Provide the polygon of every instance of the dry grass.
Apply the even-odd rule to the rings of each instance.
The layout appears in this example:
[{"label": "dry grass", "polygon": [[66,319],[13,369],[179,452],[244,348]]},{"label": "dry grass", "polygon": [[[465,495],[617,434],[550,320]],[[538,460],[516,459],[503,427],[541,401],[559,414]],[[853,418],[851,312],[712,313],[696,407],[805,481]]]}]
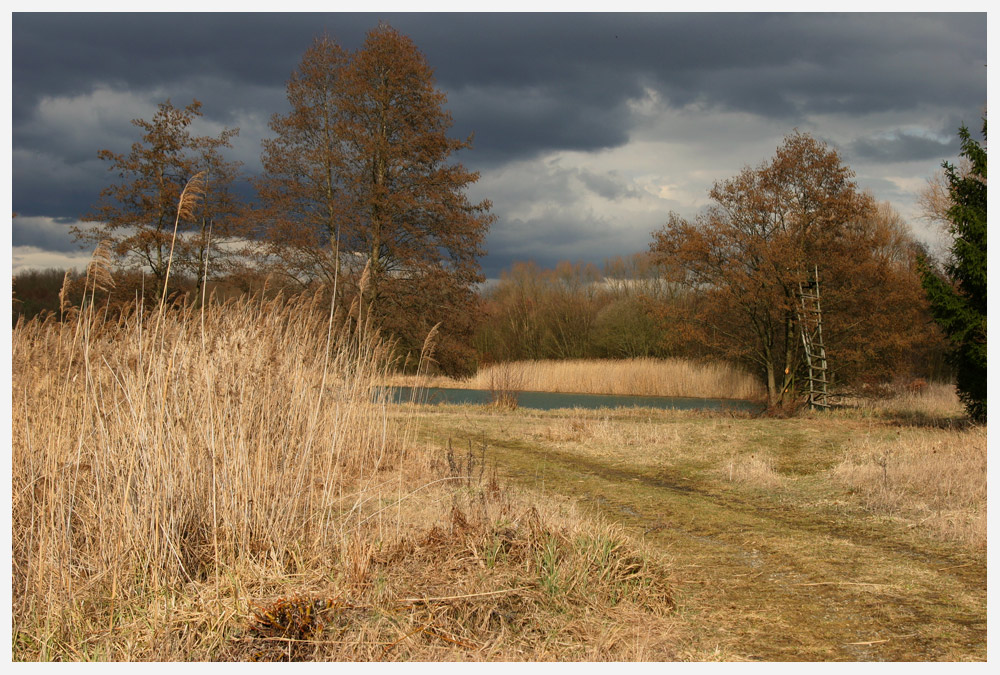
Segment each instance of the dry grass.
[{"label": "dry grass", "polygon": [[783,481],[782,477],[776,470],[774,461],[770,456],[752,453],[748,455],[734,455],[728,462],[723,472],[728,482],[739,483],[747,486],[765,489],[772,489],[781,485]]},{"label": "dry grass", "polygon": [[468,456],[460,462],[442,448],[416,444],[406,414],[393,417],[371,391],[387,374],[390,350],[371,332],[340,329],[318,296],[292,302],[244,300],[198,311],[176,306],[151,315],[137,309],[108,322],[91,305],[76,314],[76,322],[35,321],[15,327],[12,336],[12,651],[16,660],[403,659],[415,660],[624,659],[661,658],[669,654],[665,627],[652,640],[646,632],[671,606],[663,568],[616,530],[594,524],[562,505],[502,487]]},{"label": "dry grass", "polygon": [[868,435],[857,440],[848,447],[845,458],[833,471],[833,476],[860,496],[867,508],[882,516],[897,517],[931,532],[943,539],[960,541],[976,548],[985,548],[987,535],[986,427],[977,427],[962,431],[952,431],[903,428],[894,434]]},{"label": "dry grass", "polygon": [[959,399],[954,384],[936,383],[924,383],[920,381],[919,386],[903,387],[898,389],[893,396],[849,400],[845,402],[850,408],[864,415],[887,418],[905,422],[922,422],[943,424],[950,420],[954,426],[964,415],[964,409]]},{"label": "dry grass", "polygon": [[330,333],[314,299],[282,306],[276,303],[234,303],[201,316],[183,308],[149,316],[140,311],[128,312],[115,323],[107,323],[90,307],[75,324],[31,322],[15,329],[12,338],[13,384],[13,557],[15,634],[48,636],[32,640],[41,658],[54,641],[70,644],[92,629],[118,629],[123,604],[185,584],[221,579],[233,570],[257,576],[284,574],[344,546],[353,536],[351,521],[339,515],[359,505],[364,488],[400,462],[404,446],[401,432],[385,427],[383,406],[370,400],[369,387],[386,363],[384,349],[376,340]]},{"label": "dry grass", "polygon": [[[848,410],[804,414],[793,418],[743,417],[675,410],[519,410],[512,412],[471,406],[420,406],[418,435],[463,447],[466,442],[489,444],[486,457],[516,481],[575,498],[582,507],[620,524],[669,556],[678,608],[670,627],[673,653],[678,659],[779,661],[866,660],[965,660],[986,658],[985,431],[913,424]],[[889,451],[887,492],[878,459]],[[942,455],[940,466],[925,462]]]},{"label": "dry grass", "polygon": [[[761,400],[766,394],[757,379],[750,374],[723,363],[703,363],[681,359],[662,359],[639,358],[624,360],[521,361],[487,366],[466,381],[440,377],[422,377],[416,384],[422,386],[491,389],[499,382],[515,381],[521,390],[575,393]],[[415,385],[414,378],[395,377],[388,384]]]}]

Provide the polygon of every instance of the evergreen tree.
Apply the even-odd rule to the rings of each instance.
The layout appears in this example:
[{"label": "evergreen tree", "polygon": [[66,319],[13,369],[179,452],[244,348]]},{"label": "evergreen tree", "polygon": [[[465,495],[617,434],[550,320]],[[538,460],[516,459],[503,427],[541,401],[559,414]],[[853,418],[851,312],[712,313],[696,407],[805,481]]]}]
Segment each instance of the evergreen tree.
[{"label": "evergreen tree", "polygon": [[[926,259],[921,260],[923,285],[931,305],[933,315],[952,345],[950,360],[956,371],[956,382],[959,395],[970,417],[977,422],[985,422],[987,407],[987,345],[986,341],[987,301],[987,150],[972,138],[964,124],[959,131],[962,148],[961,155],[971,162],[971,169],[964,176],[949,162],[944,163],[951,205],[947,212],[953,241],[943,275],[934,269]],[[986,119],[982,122],[984,141],[986,136]]]}]

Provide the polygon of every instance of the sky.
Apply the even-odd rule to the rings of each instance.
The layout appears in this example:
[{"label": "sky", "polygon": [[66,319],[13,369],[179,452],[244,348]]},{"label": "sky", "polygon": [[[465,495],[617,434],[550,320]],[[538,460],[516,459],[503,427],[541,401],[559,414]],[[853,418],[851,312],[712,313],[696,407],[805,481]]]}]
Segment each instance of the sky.
[{"label": "sky", "polygon": [[916,195],[945,160],[958,160],[957,130],[964,122],[978,139],[987,102],[987,19],[985,13],[748,13],[323,13],[76,14],[15,12],[12,16],[12,210],[12,269],[83,266],[90,256],[68,232],[115,177],[97,155],[102,148],[124,153],[140,135],[129,120],[152,117],[158,103],[169,98],[178,108],[198,98],[204,108],[195,133],[217,134],[224,128],[240,127],[228,159],[241,160],[248,175],[260,173],[261,139],[273,136],[267,125],[272,114],[288,112],[284,85],[313,39],[324,31],[348,50],[359,47],[366,33],[381,20],[411,37],[425,55],[454,120],[452,137],[474,136],[474,147],[453,157],[482,176],[467,192],[472,201],[490,199],[497,219],[488,236],[482,266],[487,278],[496,278],[516,260],[551,266],[562,259],[602,264],[605,258],[644,251],[671,211],[690,218],[707,205],[712,184],[771,158],[784,137],[797,129],[829,143],[855,172],[858,185],[895,206],[921,241],[940,247],[941,233],[921,217]]}]

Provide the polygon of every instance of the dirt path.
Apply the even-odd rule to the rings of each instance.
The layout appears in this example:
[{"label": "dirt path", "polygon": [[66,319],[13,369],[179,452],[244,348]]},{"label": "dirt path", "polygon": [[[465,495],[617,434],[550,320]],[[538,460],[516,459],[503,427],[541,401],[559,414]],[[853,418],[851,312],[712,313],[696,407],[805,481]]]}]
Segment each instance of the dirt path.
[{"label": "dirt path", "polygon": [[617,522],[670,557],[677,597],[679,630],[684,642],[679,652],[693,659],[899,661],[942,660],[986,660],[986,556],[972,556],[959,548],[930,541],[897,524],[862,519],[839,511],[837,507],[817,508],[768,494],[724,489],[712,481],[653,470],[633,468],[556,449],[538,441],[513,440],[505,434],[488,435],[479,428],[474,442],[489,444],[488,459],[510,478],[535,488],[571,497],[609,520]]}]

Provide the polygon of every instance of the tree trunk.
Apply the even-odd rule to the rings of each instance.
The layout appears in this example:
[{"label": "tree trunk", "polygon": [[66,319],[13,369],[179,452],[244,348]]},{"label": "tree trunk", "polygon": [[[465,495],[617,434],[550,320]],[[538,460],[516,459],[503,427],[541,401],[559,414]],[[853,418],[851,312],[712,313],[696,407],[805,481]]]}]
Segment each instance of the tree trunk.
[{"label": "tree trunk", "polygon": [[765,345],[764,351],[765,361],[765,370],[768,398],[768,404],[771,408],[778,403],[779,394],[777,384],[771,350],[769,346]]},{"label": "tree trunk", "polygon": [[790,314],[786,314],[785,323],[785,329],[784,374],[781,392],[781,402],[783,406],[787,400],[794,397],[795,393],[792,388],[794,373],[793,360],[795,352],[795,342],[793,339],[795,325],[793,316]]}]

